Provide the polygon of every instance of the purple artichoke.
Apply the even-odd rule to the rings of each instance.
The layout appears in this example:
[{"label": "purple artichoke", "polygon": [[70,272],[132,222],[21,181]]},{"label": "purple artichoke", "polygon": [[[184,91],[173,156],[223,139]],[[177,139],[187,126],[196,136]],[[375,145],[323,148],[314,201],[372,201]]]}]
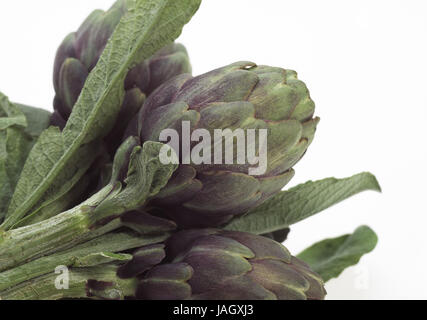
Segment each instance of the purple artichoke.
[{"label": "purple artichoke", "polygon": [[213,229],[184,230],[173,235],[166,243],[166,258],[165,263],[152,267],[162,261],[165,256],[162,245],[149,246],[139,251],[134,255],[134,259],[119,269],[119,276],[126,278],[131,278],[142,274],[136,293],[137,299],[160,300],[184,300],[188,299],[217,300],[253,300],[264,299],[297,300],[305,299],[316,300],[324,299],[326,293],[322,278],[312,271],[307,264],[292,256],[284,246],[268,238],[241,232],[235,232]]},{"label": "purple artichoke", "polygon": [[[77,31],[68,35],[59,48],[56,55],[54,67],[54,86],[56,94],[54,101],[54,113],[51,120],[52,124],[63,128],[71,113],[72,109],[78,98],[88,75],[95,66],[116,26],[127,10],[126,0],[117,1],[112,8],[105,12],[101,10],[94,11],[84,22]],[[181,44],[170,44],[150,58],[130,70],[125,82],[126,93],[116,126],[113,130],[112,137],[117,137],[119,143],[128,121],[138,112],[146,97],[160,85],[174,76],[184,73],[191,73],[191,68],[186,50]]]},{"label": "purple artichoke", "polygon": [[319,118],[313,118],[315,106],[304,83],[297,79],[297,74],[293,71],[265,66],[259,66],[250,62],[238,62],[196,77],[189,75],[179,75],[161,86],[149,96],[139,114],[128,130],[128,135],[138,135],[142,141],[158,141],[165,129],[174,129],[179,133],[183,132],[185,125],[189,126],[192,134],[197,129],[202,129],[213,137],[218,129],[266,130],[268,139],[266,145],[261,146],[261,141],[252,147],[266,150],[266,162],[265,172],[260,175],[249,175],[250,170],[253,166],[248,159],[238,159],[241,155],[236,140],[232,140],[233,148],[233,161],[226,160],[225,152],[218,157],[216,150],[217,142],[208,145],[215,153],[203,163],[188,160],[196,145],[193,141],[188,151],[180,150],[184,139],[184,133],[179,137],[180,142],[177,146],[171,145],[179,155],[180,166],[166,188],[161,191],[152,205],[162,209],[163,214],[185,228],[211,227],[220,225],[260,204],[281,190],[290,180],[294,174],[292,167],[301,159],[313,139]]}]

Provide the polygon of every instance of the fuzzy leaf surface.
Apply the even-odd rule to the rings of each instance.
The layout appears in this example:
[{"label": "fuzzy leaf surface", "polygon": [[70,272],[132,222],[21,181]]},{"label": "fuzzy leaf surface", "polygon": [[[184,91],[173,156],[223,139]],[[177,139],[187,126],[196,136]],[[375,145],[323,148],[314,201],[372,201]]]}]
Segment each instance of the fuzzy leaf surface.
[{"label": "fuzzy leaf surface", "polygon": [[225,228],[229,230],[242,231],[257,234],[263,234],[284,229],[296,223],[312,216],[354,195],[367,190],[382,191],[375,176],[369,173],[364,172],[345,179],[328,178],[323,180],[315,181],[311,181],[297,186],[286,191],[283,191],[248,213],[231,221]]}]

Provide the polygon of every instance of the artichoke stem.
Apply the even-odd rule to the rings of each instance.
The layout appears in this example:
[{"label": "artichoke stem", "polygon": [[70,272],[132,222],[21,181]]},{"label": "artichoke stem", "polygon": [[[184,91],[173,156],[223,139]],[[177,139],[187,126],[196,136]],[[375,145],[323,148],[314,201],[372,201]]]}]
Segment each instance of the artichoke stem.
[{"label": "artichoke stem", "polygon": [[[31,225],[11,230],[4,232],[0,241],[0,271],[7,270],[46,255],[63,250],[67,249],[85,241],[93,239],[108,232],[118,228],[122,225],[118,219],[113,220],[116,214],[112,212],[110,221],[107,221],[105,216],[100,217],[97,215],[93,214],[97,205],[108,196],[112,186],[107,186],[85,203],[44,221]],[[100,224],[100,219],[109,223]],[[95,204],[92,206],[88,205],[87,203]]]},{"label": "artichoke stem", "polygon": [[74,268],[69,270],[62,274],[51,273],[20,284],[0,293],[0,300],[53,300],[64,299],[95,298],[121,300],[128,296],[133,296],[138,281],[134,278],[130,279],[120,279],[116,274],[117,270],[117,266],[113,265],[103,265],[89,268]]}]

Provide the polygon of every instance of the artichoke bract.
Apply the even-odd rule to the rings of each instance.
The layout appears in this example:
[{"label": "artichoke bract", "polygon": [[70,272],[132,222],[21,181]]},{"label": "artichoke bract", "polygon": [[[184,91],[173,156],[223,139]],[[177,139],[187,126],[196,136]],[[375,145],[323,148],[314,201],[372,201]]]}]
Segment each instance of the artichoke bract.
[{"label": "artichoke bract", "polygon": [[160,246],[152,246],[135,256],[133,260],[121,267],[119,274],[123,277],[133,277],[140,272],[145,272],[139,283],[136,295],[137,299],[168,300],[200,299],[205,300],[258,300],[262,299],[301,300],[307,299],[314,300],[324,299],[326,293],[321,277],[315,273],[302,261],[292,256],[284,246],[270,239],[248,233],[227,231],[212,229],[198,229],[181,231],[171,236],[166,243],[166,263],[150,267],[164,258]]},{"label": "artichoke bract", "polygon": [[[54,65],[54,86],[56,94],[54,101],[54,113],[50,123],[63,128],[79,96],[88,75],[96,65],[109,39],[122,17],[127,11],[126,0],[118,1],[109,11],[96,10],[87,18],[77,31],[68,35],[60,46],[57,52]],[[158,52],[154,56],[138,65],[129,71],[125,84],[126,93],[117,124],[120,125],[113,130],[115,136],[120,136],[126,127],[127,123],[138,111],[142,105],[147,95],[167,80],[179,74],[192,72],[187,52],[183,45],[174,43],[167,46]]]},{"label": "artichoke bract", "polygon": [[[297,72],[268,66],[259,66],[251,62],[238,62],[196,77],[186,74],[177,76],[162,85],[150,95],[139,112],[137,123],[132,123],[127,135],[139,135],[142,141],[159,141],[165,131],[174,130],[180,134],[178,146],[171,144],[180,158],[180,166],[167,186],[156,198],[153,205],[161,208],[166,216],[186,228],[214,227],[225,223],[235,216],[247,212],[278,192],[290,181],[294,174],[293,166],[301,159],[313,139],[319,118],[313,118],[315,106],[304,83],[297,79]],[[254,167],[248,157],[243,160],[237,136],[232,136],[233,161],[229,162],[221,144],[220,155],[216,154],[218,143],[215,139],[209,146],[214,152],[209,156],[201,156],[208,161],[193,161],[192,156],[197,145],[193,139],[187,151],[179,147],[185,143],[185,129],[191,134],[202,128],[204,133],[214,137],[219,129],[228,130],[234,132],[241,129],[248,133],[248,141],[243,140],[243,146],[247,145],[247,149],[266,150],[266,161],[264,173],[256,175],[250,174],[250,170]],[[250,142],[249,135],[250,130],[257,132],[264,129],[267,133],[266,142]]]}]

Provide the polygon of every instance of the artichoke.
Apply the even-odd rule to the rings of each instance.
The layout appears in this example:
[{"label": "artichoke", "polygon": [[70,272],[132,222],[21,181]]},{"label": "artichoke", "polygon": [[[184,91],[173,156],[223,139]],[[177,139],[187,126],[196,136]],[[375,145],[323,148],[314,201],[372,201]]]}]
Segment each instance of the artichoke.
[{"label": "artichoke", "polygon": [[[63,128],[79,96],[88,75],[95,66],[105,47],[107,42],[121,18],[127,11],[126,0],[119,0],[106,12],[99,10],[94,11],[84,22],[77,31],[68,35],[60,46],[57,52],[54,65],[54,86],[56,94],[54,101],[54,113],[51,120],[52,124]],[[138,111],[142,105],[146,96],[167,80],[179,74],[191,72],[191,68],[186,50],[183,45],[174,43],[165,47],[149,59],[138,65],[129,71],[125,83],[126,93],[117,124],[110,137],[118,137],[120,142],[121,136],[128,122]]]},{"label": "artichoke", "polygon": [[[88,75],[96,65],[108,41],[122,17],[127,11],[127,0],[118,0],[108,11],[96,10],[83,22],[78,31],[70,34],[65,38],[57,51],[55,59],[53,80],[55,92],[54,105],[54,112],[51,117],[50,124],[63,129],[82,90]],[[92,194],[101,189],[105,184],[103,172],[109,172],[111,160],[120,144],[129,121],[136,115],[143,104],[147,96],[163,83],[177,75],[184,73],[191,73],[191,67],[188,55],[184,45],[171,43],[146,60],[131,69],[127,75],[124,85],[125,89],[125,96],[114,127],[104,139],[102,152],[89,171],[93,172],[88,190],[85,194]]]},{"label": "artichoke", "polygon": [[[203,163],[186,161],[195,146],[194,142],[187,153],[172,145],[180,159],[180,166],[167,186],[152,203],[153,207],[160,208],[164,215],[178,223],[179,227],[190,228],[214,227],[225,223],[235,216],[242,214],[257,206],[281,190],[290,180],[294,174],[292,167],[301,159],[313,139],[319,118],[313,118],[315,106],[304,83],[297,79],[297,72],[266,66],[259,66],[250,62],[238,62],[196,77],[186,74],[180,75],[166,82],[150,95],[138,115],[138,119],[130,124],[127,134],[139,136],[142,142],[159,140],[164,129],[174,129],[178,133],[183,132],[185,123],[189,123],[192,134],[197,129],[203,129],[213,137],[217,129],[236,129],[251,130],[263,129],[267,131],[267,144],[263,146],[259,142],[255,147],[266,148],[267,164],[263,175],[250,175],[251,163],[247,159],[239,163],[239,146],[233,141],[233,161],[227,161],[225,154],[219,162],[216,154]],[[216,152],[216,142],[212,142],[210,148]],[[182,133],[181,142],[184,138]]]},{"label": "artichoke", "polygon": [[268,238],[242,232],[236,232],[213,229],[184,230],[174,234],[166,241],[166,263],[154,266],[165,257],[161,245],[150,246],[139,251],[130,262],[120,267],[118,274],[121,278],[132,278],[142,274],[136,293],[137,299],[162,300],[173,300],[196,299],[209,300],[213,299],[226,300],[255,300],[264,299],[297,300],[307,299],[314,300],[324,299],[326,293],[322,278],[312,271],[307,264],[292,256],[284,246]]}]

